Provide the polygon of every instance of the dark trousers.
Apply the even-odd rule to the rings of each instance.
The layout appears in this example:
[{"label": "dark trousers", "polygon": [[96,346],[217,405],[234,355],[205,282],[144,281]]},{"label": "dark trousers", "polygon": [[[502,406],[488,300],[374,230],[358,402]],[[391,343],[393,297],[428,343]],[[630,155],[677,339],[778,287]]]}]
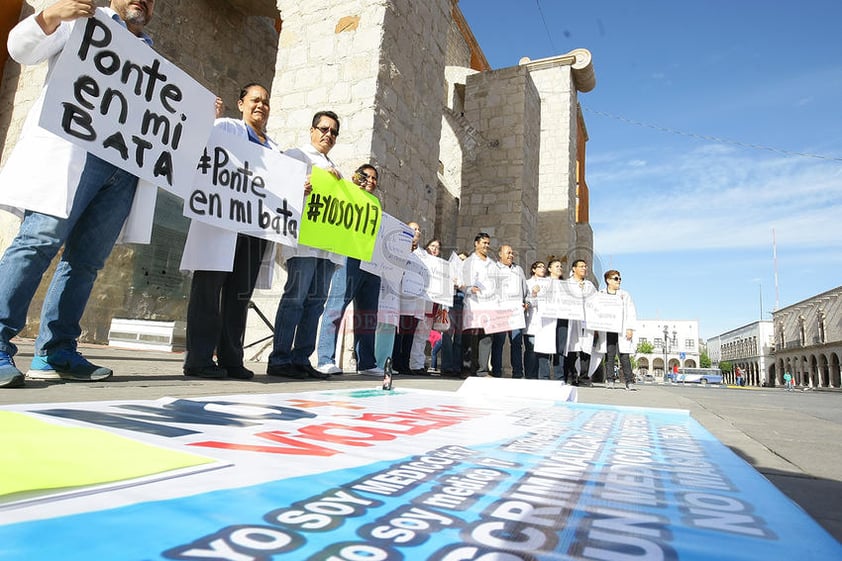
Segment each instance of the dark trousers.
[{"label": "dark trousers", "polygon": [[475,375],[483,375],[488,374],[489,362],[492,346],[492,334],[486,334],[484,330],[480,328],[467,330],[463,331],[463,341],[467,337],[469,343],[470,363],[470,374]]},{"label": "dark trousers", "polygon": [[557,319],[555,335],[555,347],[557,352],[553,354],[537,353],[538,373],[538,377],[542,379],[552,379],[564,381],[566,383],[573,383],[568,378],[571,371],[567,369],[568,363],[565,358],[565,351],[567,343],[569,322],[567,319]]},{"label": "dark trousers", "polygon": [[395,372],[405,374],[410,372],[409,363],[409,359],[415,332],[419,319],[409,315],[401,315],[399,319],[399,323],[395,337],[392,355],[392,367]]},{"label": "dark trousers", "polygon": [[214,350],[219,365],[223,367],[243,366],[243,343],[249,303],[258,275],[263,255],[268,241],[241,234],[237,239],[233,268],[232,272],[216,271],[194,271],[187,313],[185,368],[199,368],[213,365]]},{"label": "dark trousers", "polygon": [[[580,351],[573,351],[564,356],[564,365],[565,375],[569,384],[578,384],[581,378],[587,378],[590,364],[590,354]],[[578,373],[576,365],[577,359],[579,364]]]},{"label": "dark trousers", "polygon": [[623,378],[626,383],[631,383],[633,380],[632,370],[629,353],[618,353],[618,345],[619,333],[607,332],[606,343],[605,367],[606,371],[605,376],[607,381],[609,377],[613,378],[614,374],[615,357],[619,357],[620,368],[622,372]]},{"label": "dark trousers", "polygon": [[524,366],[523,361],[523,345],[522,343],[524,330],[518,329],[493,334],[492,339],[491,359],[492,375],[499,377],[502,376],[502,357],[503,349],[507,336],[510,343],[510,364],[512,368],[512,378],[522,378]]},{"label": "dark trousers", "polygon": [[530,379],[538,379],[538,354],[534,352],[535,335],[528,335],[524,333],[523,337],[524,355],[523,354],[524,372],[525,378]]},{"label": "dark trousers", "polygon": [[462,322],[464,295],[461,291],[457,290],[454,295],[452,307],[448,311],[448,319],[450,323],[450,327],[447,332],[442,333],[442,358],[441,369],[443,373],[458,373],[462,371],[463,366]]}]

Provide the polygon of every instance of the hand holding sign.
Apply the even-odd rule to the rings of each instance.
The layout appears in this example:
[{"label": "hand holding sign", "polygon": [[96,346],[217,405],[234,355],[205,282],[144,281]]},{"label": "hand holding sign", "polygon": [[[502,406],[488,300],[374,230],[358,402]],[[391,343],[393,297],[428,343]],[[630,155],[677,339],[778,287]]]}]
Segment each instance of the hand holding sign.
[{"label": "hand holding sign", "polygon": [[381,207],[378,199],[349,181],[338,179],[329,171],[313,166],[310,178],[312,190],[305,204],[298,243],[366,261],[371,260],[376,238],[380,229],[381,217]]},{"label": "hand holding sign", "polygon": [[39,125],[108,162],[180,196],[189,189],[196,163],[213,125],[215,96],[174,65],[143,44],[133,35],[99,9],[94,18],[78,19],[48,83]]}]

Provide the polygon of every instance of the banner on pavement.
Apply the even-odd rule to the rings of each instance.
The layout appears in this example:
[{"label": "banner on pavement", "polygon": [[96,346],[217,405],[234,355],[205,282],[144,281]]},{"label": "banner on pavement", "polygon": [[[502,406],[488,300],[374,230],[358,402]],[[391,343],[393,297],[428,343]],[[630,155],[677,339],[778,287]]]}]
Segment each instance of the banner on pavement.
[{"label": "banner on pavement", "polygon": [[[0,547],[4,557],[29,561],[111,559],[177,560],[224,559],[357,560],[438,560],[671,559],[706,561],[726,555],[730,561],[803,558],[806,546],[814,559],[840,559],[842,546],[772,484],[693,420],[687,411],[596,406],[549,399],[560,395],[561,383],[541,380],[498,380],[528,391],[483,391],[483,379],[457,393],[416,390],[355,389],[154,400],[16,405],[0,408],[17,431],[0,431],[4,461],[30,466],[65,434],[84,429],[87,456],[62,445],[56,448],[48,469],[1,496]],[[157,449],[155,460],[143,460],[133,474],[120,467],[111,476],[103,469],[91,481],[68,480],[63,472],[110,465],[118,454],[135,446],[137,451]],[[133,441],[113,451],[109,445],[119,440]]]}]

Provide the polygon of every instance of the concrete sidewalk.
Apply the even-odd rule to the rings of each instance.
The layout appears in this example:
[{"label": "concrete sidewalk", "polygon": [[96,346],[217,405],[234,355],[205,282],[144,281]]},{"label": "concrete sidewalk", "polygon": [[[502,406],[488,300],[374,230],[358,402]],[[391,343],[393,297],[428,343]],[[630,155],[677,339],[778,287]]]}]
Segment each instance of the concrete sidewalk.
[{"label": "concrete sidewalk", "polygon": [[[578,401],[582,403],[686,410],[719,440],[743,458],[800,506],[832,535],[842,542],[842,419],[842,395],[837,392],[786,392],[782,389],[712,388],[672,386],[638,385],[638,391],[610,390],[599,384],[591,388],[578,388]],[[56,383],[27,381],[25,388],[0,390],[0,404],[150,399],[249,393],[284,393],[327,389],[380,387],[380,379],[345,373],[326,380],[290,380],[265,376],[266,363],[247,363],[256,374],[254,380],[205,380],[185,377],[182,373],[183,353],[131,350],[85,345],[80,351],[92,362],[113,368],[116,374],[108,381],[87,383]],[[455,392],[462,380],[432,376],[396,377],[395,386]],[[22,341],[15,361],[24,373],[28,368],[33,348],[31,341]]]}]

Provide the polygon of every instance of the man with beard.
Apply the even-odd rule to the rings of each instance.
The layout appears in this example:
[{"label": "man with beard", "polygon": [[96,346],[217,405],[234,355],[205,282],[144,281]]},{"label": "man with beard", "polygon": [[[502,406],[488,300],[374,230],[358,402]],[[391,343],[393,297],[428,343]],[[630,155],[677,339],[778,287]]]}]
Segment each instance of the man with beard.
[{"label": "man with beard", "polygon": [[[20,139],[0,177],[0,203],[22,208],[25,212],[19,231],[0,261],[0,387],[23,386],[24,376],[13,363],[17,348],[11,341],[24,327],[29,306],[43,275],[62,246],[64,251],[52,279],[41,310],[40,328],[28,377],[35,379],[81,381],[104,380],[112,375],[111,369],[90,363],[77,350],[77,339],[81,332],[80,321],[99,270],[103,267],[131,210],[138,181],[137,177],[38,127],[37,122],[43,103],[43,90],[27,119]],[[32,65],[48,61],[48,80],[66,44],[75,20],[92,17],[97,9],[95,0],[60,0],[23,20],[9,32],[9,55],[20,64]],[[112,0],[105,12],[139,39],[139,49],[151,44],[151,38],[143,32],[153,13],[155,0]],[[147,233],[138,231],[131,241],[140,241]],[[140,212],[151,213],[153,208],[142,208]],[[50,158],[48,165],[39,159]]]}]

